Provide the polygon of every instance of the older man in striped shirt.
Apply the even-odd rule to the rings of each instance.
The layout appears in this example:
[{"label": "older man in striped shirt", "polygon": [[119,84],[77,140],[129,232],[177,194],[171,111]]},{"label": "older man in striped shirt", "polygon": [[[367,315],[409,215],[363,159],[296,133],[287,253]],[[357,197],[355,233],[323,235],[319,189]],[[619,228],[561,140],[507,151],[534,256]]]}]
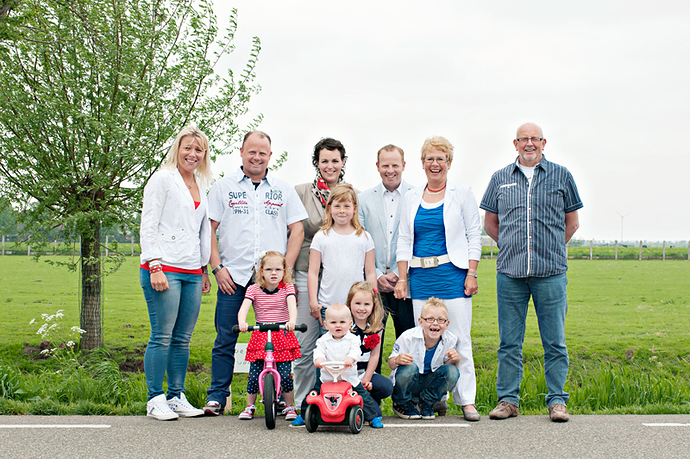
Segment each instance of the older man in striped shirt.
[{"label": "older man in striped shirt", "polygon": [[485,232],[497,242],[500,249],[497,261],[497,294],[500,343],[498,354],[497,394],[499,403],[490,414],[490,419],[504,419],[518,414],[520,384],[523,370],[522,357],[528,302],[532,296],[543,345],[545,377],[548,390],[546,400],[551,421],[566,422],[569,418],[566,406],[569,396],[564,389],[569,367],[569,359],[565,341],[565,320],[567,309],[567,252],[566,245],[579,226],[577,210],[583,207],[572,176],[566,168],[546,160],[543,153],[546,142],[541,127],[527,122],[518,128],[516,138],[513,142],[518,154],[517,161],[494,173],[480,206],[485,212]]}]

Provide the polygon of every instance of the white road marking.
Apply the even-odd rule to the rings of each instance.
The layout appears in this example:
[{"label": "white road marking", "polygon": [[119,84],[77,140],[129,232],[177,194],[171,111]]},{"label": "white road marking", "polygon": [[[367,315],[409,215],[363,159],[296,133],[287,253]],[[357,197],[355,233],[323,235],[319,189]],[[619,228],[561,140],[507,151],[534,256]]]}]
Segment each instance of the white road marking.
[{"label": "white road marking", "polygon": [[386,429],[390,427],[397,428],[442,428],[453,427],[466,428],[471,427],[467,424],[427,424],[427,425],[415,423],[413,424],[392,424],[389,423],[385,424]]},{"label": "white road marking", "polygon": [[67,429],[76,428],[110,428],[112,425],[104,425],[92,424],[88,425],[70,424],[19,424],[15,425],[0,425],[0,428],[4,428],[11,429],[15,428],[18,429],[33,429],[48,428],[46,429],[55,428],[63,428]]},{"label": "white road marking", "polygon": [[681,423],[644,423],[641,425],[652,427],[690,427],[690,423],[685,424]]}]

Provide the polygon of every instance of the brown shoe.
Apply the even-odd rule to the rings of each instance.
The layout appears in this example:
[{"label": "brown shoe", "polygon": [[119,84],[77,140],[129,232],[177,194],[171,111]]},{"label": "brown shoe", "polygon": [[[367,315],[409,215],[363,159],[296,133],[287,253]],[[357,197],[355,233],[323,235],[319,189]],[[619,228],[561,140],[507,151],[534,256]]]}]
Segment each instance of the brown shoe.
[{"label": "brown shoe", "polygon": [[490,419],[497,419],[495,420],[505,419],[510,417],[514,417],[518,416],[519,412],[518,407],[508,402],[504,401],[500,401],[496,407],[491,411],[489,415]]},{"label": "brown shoe", "polygon": [[570,416],[565,405],[556,403],[549,407],[549,416],[552,422],[567,422]]},{"label": "brown shoe", "polygon": [[437,402],[436,402],[433,407],[433,411],[439,415],[440,416],[446,416],[448,408],[448,405],[446,401],[442,400]]}]

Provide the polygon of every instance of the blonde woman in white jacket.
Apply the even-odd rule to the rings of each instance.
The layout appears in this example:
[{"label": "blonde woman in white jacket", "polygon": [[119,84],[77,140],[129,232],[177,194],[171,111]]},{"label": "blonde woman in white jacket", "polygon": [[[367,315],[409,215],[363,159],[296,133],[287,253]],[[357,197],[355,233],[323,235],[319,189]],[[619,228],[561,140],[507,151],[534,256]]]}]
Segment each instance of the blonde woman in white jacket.
[{"label": "blonde woman in white jacket", "polygon": [[404,199],[399,230],[397,257],[399,279],[394,292],[396,298],[404,298],[408,291],[408,283],[413,304],[415,318],[419,323],[422,306],[431,297],[441,298],[448,308],[449,320],[448,329],[460,339],[459,353],[460,357],[459,369],[460,376],[453,392],[453,402],[462,407],[465,419],[477,422],[480,418],[475,407],[476,381],[471,345],[472,296],[478,292],[477,269],[481,254],[481,226],[478,206],[470,187],[447,182],[447,176],[453,157],[453,145],[444,137],[431,137],[424,142],[421,159],[427,178],[427,184],[407,192]]},{"label": "blonde woman in white jacket", "polygon": [[[205,412],[192,406],[186,399],[184,386],[189,356],[189,343],[199,314],[202,292],[209,292],[211,286],[207,270],[211,244],[210,223],[207,216],[206,190],[211,178],[208,138],[194,126],[187,126],[178,134],[168,153],[165,166],[151,177],[144,189],[143,205],[140,229],[141,254],[140,281],[147,304],[151,326],[151,333],[144,359],[145,373],[148,390],[147,416],[162,420],[172,420],[181,417],[201,416]],[[168,386],[167,397],[162,387],[166,372]]]}]

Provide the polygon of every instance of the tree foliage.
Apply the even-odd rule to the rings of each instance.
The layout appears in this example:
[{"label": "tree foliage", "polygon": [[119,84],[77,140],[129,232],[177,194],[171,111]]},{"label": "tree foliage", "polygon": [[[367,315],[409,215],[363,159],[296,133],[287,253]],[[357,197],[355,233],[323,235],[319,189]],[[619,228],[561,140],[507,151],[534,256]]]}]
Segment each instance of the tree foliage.
[{"label": "tree foliage", "polygon": [[[233,41],[237,26],[237,13],[233,9],[226,32],[221,35],[209,0],[15,0],[0,21],[0,79],[3,83],[3,95],[0,99],[0,193],[25,210],[21,215],[33,241],[40,239],[42,228],[60,228],[64,237],[80,237],[82,284],[81,327],[87,331],[82,340],[82,348],[101,347],[100,312],[100,228],[118,225],[131,228],[135,214],[139,210],[143,185],[162,163],[168,142],[184,125],[195,123],[211,138],[213,155],[225,152],[241,133],[235,120],[246,113],[248,100],[260,89],[253,81],[261,42],[254,36],[252,49],[242,72],[220,75],[216,70],[218,63],[234,50]],[[248,127],[260,123],[260,115]]]},{"label": "tree foliage", "polygon": [[0,234],[5,234],[15,229],[16,227],[16,214],[12,208],[10,201],[7,198],[0,196]]}]

